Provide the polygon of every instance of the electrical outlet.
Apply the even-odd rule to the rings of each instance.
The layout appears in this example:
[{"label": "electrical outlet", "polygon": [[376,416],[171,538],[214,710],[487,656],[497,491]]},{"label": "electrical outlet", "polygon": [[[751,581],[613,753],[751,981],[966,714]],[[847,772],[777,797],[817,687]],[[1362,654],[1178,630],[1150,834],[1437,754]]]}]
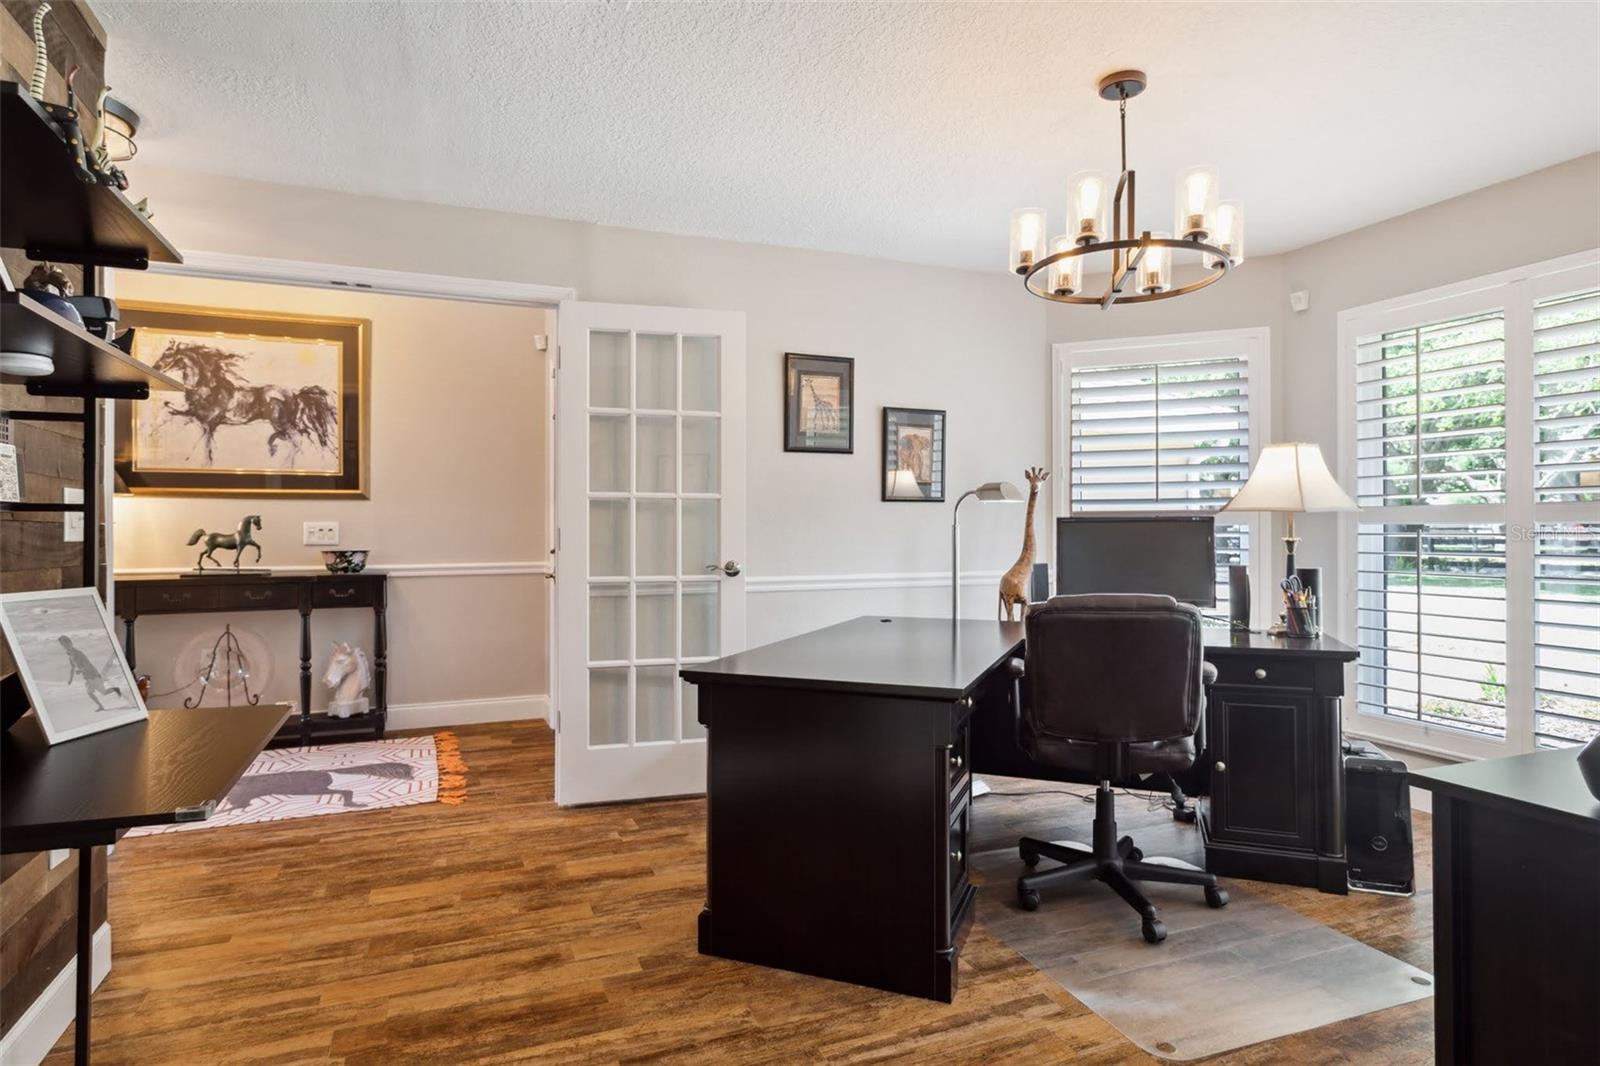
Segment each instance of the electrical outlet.
[{"label": "electrical outlet", "polygon": [[[63,517],[63,538],[65,543],[80,543],[84,541],[84,516],[82,512],[66,512]],[[84,502],[83,488],[66,486],[63,490],[63,503],[80,504]]]},{"label": "electrical outlet", "polygon": [[303,544],[309,546],[321,546],[325,547],[336,546],[340,543],[339,523],[323,521],[321,522],[304,522],[303,527]]}]

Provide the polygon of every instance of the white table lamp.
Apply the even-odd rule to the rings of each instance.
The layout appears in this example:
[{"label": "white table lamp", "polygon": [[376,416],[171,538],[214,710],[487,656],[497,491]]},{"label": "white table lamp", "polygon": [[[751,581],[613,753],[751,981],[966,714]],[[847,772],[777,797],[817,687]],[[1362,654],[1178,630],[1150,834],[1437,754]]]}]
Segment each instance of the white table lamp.
[{"label": "white table lamp", "polygon": [[960,617],[960,577],[959,566],[960,544],[959,512],[961,504],[969,497],[975,497],[981,502],[996,502],[1001,501],[1022,502],[1026,497],[1016,486],[1008,482],[995,481],[982,484],[959,497],[955,505],[952,522],[952,619],[958,621]]},{"label": "white table lamp", "polygon": [[1287,532],[1284,538],[1287,556],[1286,577],[1294,575],[1296,550],[1299,540],[1295,532],[1295,514],[1302,512],[1356,511],[1358,505],[1341,487],[1328,469],[1318,446],[1312,443],[1293,442],[1268,445],[1262,449],[1247,480],[1219,512],[1282,512],[1287,514]]}]

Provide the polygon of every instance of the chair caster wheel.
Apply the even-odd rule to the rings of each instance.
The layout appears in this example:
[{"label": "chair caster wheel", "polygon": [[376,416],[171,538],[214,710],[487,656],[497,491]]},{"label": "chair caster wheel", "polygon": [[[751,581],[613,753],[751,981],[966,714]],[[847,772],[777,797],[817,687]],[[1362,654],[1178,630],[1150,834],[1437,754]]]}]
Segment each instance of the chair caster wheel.
[{"label": "chair caster wheel", "polygon": [[1191,806],[1186,806],[1173,809],[1173,820],[1184,823],[1195,823],[1197,819],[1196,809]]},{"label": "chair caster wheel", "polygon": [[1149,944],[1158,944],[1166,939],[1167,933],[1163,922],[1157,918],[1145,918],[1142,924],[1142,936]]},{"label": "chair caster wheel", "polygon": [[1029,868],[1036,867],[1040,859],[1039,853],[1028,850],[1024,850],[1020,852],[1021,861]]},{"label": "chair caster wheel", "polygon": [[1212,908],[1217,909],[1225,907],[1229,901],[1228,893],[1222,888],[1215,886],[1205,886],[1205,897],[1207,905]]},{"label": "chair caster wheel", "polygon": [[1018,892],[1018,904],[1024,911],[1036,911],[1040,904],[1040,896],[1037,890],[1024,888],[1019,885]]},{"label": "chair caster wheel", "polygon": [[1141,849],[1137,847],[1133,847],[1128,851],[1124,857],[1126,861],[1138,862],[1144,860],[1144,854]]}]

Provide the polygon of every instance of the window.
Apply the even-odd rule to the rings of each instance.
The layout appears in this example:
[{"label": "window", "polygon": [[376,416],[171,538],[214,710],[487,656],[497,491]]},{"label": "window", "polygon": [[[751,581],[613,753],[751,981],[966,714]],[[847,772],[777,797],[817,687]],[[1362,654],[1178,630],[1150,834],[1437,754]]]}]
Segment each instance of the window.
[{"label": "window", "polygon": [[1354,639],[1360,650],[1355,704],[1368,721],[1426,733],[1434,744],[1465,754],[1489,754],[1586,740],[1600,728],[1600,258],[1593,253],[1341,315],[1347,407],[1345,468],[1353,473],[1361,512],[1347,521],[1353,543]]},{"label": "window", "polygon": [[[1057,513],[1213,511],[1227,501],[1247,478],[1256,451],[1267,436],[1264,423],[1270,400],[1266,375],[1267,331],[1262,329],[1056,345],[1056,431]],[[1228,614],[1228,565],[1252,565],[1251,543],[1261,544],[1264,521],[1252,515],[1216,525],[1217,606],[1206,614],[1225,621]]]}]

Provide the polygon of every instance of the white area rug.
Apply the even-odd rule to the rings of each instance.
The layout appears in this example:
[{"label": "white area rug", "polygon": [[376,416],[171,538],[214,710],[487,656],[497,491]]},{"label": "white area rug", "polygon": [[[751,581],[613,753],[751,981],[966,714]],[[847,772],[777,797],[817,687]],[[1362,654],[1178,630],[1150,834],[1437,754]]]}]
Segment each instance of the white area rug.
[{"label": "white area rug", "polygon": [[129,836],[187,831],[436,802],[461,803],[465,792],[465,771],[453,733],[443,732],[430,735],[261,752],[209,820],[131,830]]}]

